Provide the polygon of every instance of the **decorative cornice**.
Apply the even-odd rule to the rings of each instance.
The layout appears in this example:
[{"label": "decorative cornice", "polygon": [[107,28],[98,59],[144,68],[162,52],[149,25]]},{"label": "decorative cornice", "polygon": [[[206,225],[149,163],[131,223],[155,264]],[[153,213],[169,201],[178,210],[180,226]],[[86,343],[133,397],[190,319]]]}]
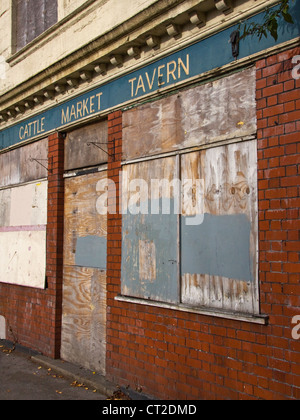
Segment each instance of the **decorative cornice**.
[{"label": "decorative cornice", "polygon": [[[93,86],[102,84],[136,68],[141,67],[151,60],[154,60],[174,49],[174,39],[179,50],[189,43],[211,35],[249,16],[259,12],[268,5],[276,3],[276,1],[250,1],[246,4],[240,5],[235,9],[233,0],[214,0],[213,4],[210,0],[167,0],[156,3],[124,23],[38,74],[0,97],[0,129],[13,124],[24,117],[24,113],[30,116],[52,106],[52,102],[59,103],[64,101],[67,93],[71,97],[89,89]],[[48,36],[54,37],[61,27],[61,22],[55,30],[51,32],[44,38],[32,42],[31,48],[37,48],[40,42],[45,44]],[[18,59],[22,59],[22,54],[18,54]],[[26,54],[30,53],[27,48]],[[70,22],[66,20],[65,24]]]}]

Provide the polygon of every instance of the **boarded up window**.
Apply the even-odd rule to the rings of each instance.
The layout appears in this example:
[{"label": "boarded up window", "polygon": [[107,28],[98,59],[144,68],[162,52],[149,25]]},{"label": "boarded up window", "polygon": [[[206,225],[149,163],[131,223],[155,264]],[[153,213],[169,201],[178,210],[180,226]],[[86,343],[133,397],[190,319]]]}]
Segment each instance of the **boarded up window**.
[{"label": "boarded up window", "polygon": [[7,189],[0,190],[0,281],[5,283],[43,289],[45,285],[46,255],[46,234],[47,212],[47,181],[42,181]]},{"label": "boarded up window", "polygon": [[174,157],[126,166],[123,172],[123,236],[122,259],[122,291],[123,295],[149,299],[157,301],[176,303],[179,297],[178,273],[178,216],[174,210],[174,203],[177,195],[176,186],[173,182],[178,176],[178,162]]},{"label": "boarded up window", "polygon": [[191,179],[194,185],[199,176],[202,180],[201,205],[202,218],[193,220],[183,202],[181,225],[181,299],[183,303],[191,305],[217,308],[247,313],[258,313],[257,258],[257,158],[256,140],[230,145],[189,154],[182,156],[182,179]]},{"label": "boarded up window", "polygon": [[15,15],[16,33],[15,31],[16,39],[16,50],[18,51],[21,49],[57,22],[57,0],[15,0],[15,9],[14,13]]},{"label": "boarded up window", "polygon": [[185,154],[181,156],[142,162],[126,166],[123,172],[123,235],[122,258],[122,295],[159,301],[247,313],[258,313],[257,254],[257,157],[256,140],[228,145],[208,150]]},{"label": "boarded up window", "polygon": [[[256,130],[255,69],[249,69],[237,74],[128,111],[124,116],[124,159],[131,162],[124,166],[122,191],[123,205],[122,286],[122,295],[195,307],[202,307],[251,314],[259,314],[257,254],[258,243],[257,178],[257,146],[254,137]],[[154,155],[175,151],[179,152],[177,156],[156,159]],[[162,183],[159,195],[152,188],[155,182]],[[151,154],[154,160],[139,161]],[[165,182],[170,188],[162,188]],[[130,161],[137,158],[139,162]]]},{"label": "boarded up window", "polygon": [[89,369],[105,374],[106,338],[106,272],[107,250],[107,216],[99,213],[97,203],[99,199],[100,191],[107,183],[107,172],[100,172],[71,178],[65,180],[65,209],[64,238],[63,305],[62,328],[62,341],[61,354],[64,360],[81,365]]}]

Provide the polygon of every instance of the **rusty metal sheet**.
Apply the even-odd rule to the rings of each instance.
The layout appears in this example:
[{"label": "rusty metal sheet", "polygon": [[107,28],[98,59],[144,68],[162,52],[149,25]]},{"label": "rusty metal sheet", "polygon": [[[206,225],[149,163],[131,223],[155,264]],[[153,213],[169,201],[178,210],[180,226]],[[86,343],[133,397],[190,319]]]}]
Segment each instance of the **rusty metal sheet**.
[{"label": "rusty metal sheet", "polygon": [[[178,225],[179,215],[173,210],[177,196],[175,184],[172,188],[172,181],[178,177],[178,159],[173,157],[154,161],[142,162],[138,164],[126,166],[123,171],[122,188],[123,194],[122,198],[123,204],[122,230],[123,234],[122,245],[122,295],[159,301],[177,303],[179,298],[178,233]],[[165,180],[165,188],[159,188],[159,184],[151,185],[151,181]]]},{"label": "rusty metal sheet", "polygon": [[256,141],[249,141],[220,147],[199,152],[183,155],[181,165],[183,179],[191,179],[195,183],[196,179],[202,178],[201,205],[201,210],[203,217],[198,224],[188,225],[185,219],[195,215],[183,202],[181,232],[182,302],[190,305],[211,307],[250,313],[258,313],[257,245],[258,241],[257,234],[258,219],[257,212],[257,154]]},{"label": "rusty metal sheet", "polygon": [[105,172],[91,174],[65,180],[64,258],[62,336],[62,348],[61,353],[63,358],[68,361],[79,364],[105,375],[106,335],[106,267],[107,217],[97,211],[97,202],[99,198],[99,184],[107,179],[107,173]]},{"label": "rusty metal sheet", "polygon": [[204,85],[197,86],[166,98],[126,111],[123,116],[123,160],[129,160],[169,152],[179,149],[211,144],[220,141],[256,134],[256,103],[255,98],[256,86],[255,69],[251,68]]}]

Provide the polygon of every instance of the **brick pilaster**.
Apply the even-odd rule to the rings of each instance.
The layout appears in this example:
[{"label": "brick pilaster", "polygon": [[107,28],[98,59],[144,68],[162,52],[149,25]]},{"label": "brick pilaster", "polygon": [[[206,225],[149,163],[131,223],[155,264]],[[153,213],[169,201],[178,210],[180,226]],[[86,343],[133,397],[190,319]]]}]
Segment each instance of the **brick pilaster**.
[{"label": "brick pilaster", "polygon": [[48,207],[47,230],[46,268],[47,284],[49,293],[49,297],[52,307],[51,326],[50,331],[52,347],[52,352],[51,357],[56,358],[60,358],[61,332],[62,306],[63,257],[63,235],[64,213],[64,137],[58,133],[49,136],[48,156],[49,162],[48,189]]},{"label": "brick pilaster", "polygon": [[108,143],[109,147],[108,174],[108,178],[114,182],[115,188],[109,187],[108,210],[108,224],[107,228],[108,232],[107,237],[108,242],[107,253],[107,347],[107,376],[111,377],[111,368],[114,363],[115,354],[114,353],[114,341],[119,334],[114,327],[114,323],[118,317],[119,313],[118,304],[114,299],[121,291],[121,255],[122,233],[122,216],[119,207],[119,196],[121,187],[119,183],[120,177],[122,154],[122,111],[116,111],[108,116]]}]

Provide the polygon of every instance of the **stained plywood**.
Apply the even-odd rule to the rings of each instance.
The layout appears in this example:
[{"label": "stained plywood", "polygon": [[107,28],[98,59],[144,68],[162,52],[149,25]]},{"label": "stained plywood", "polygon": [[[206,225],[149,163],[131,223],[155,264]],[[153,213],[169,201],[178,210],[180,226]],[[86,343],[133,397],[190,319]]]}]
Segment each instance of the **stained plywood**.
[{"label": "stained plywood", "polygon": [[[44,139],[39,141],[8,152],[0,155],[0,171],[1,175],[0,182],[0,188],[32,181],[40,179],[47,178],[48,174],[47,170],[48,164],[48,140]],[[31,159],[38,159],[46,168],[35,161],[31,161]]]},{"label": "stained plywood", "polygon": [[47,225],[47,196],[48,184],[45,180],[44,182],[34,183],[23,186],[17,187],[11,189],[10,208],[10,226]]},{"label": "stained plywood", "polygon": [[[174,204],[178,195],[173,179],[178,179],[178,160],[173,157],[159,160],[144,162],[133,165],[129,165],[124,168],[122,181],[123,201],[123,224],[122,229],[123,233],[122,246],[122,295],[173,303],[178,302],[179,294],[178,249],[178,225],[179,215],[174,209]],[[156,181],[162,181],[161,186]]]},{"label": "stained plywood", "polygon": [[21,231],[10,230],[4,231],[0,231],[0,247],[1,251],[0,256],[0,282],[17,285],[43,289],[45,286],[46,242],[46,230],[32,231],[25,230]]},{"label": "stained plywood", "polygon": [[65,249],[64,260],[66,265],[71,265],[75,266],[77,238],[85,238],[91,236],[107,238],[107,218],[99,213],[97,209],[97,205],[101,192],[97,191],[99,183],[107,178],[107,172],[97,173],[65,180],[65,220],[64,227]]},{"label": "stained plywood", "polygon": [[65,170],[69,170],[99,165],[108,161],[107,147],[108,139],[108,125],[106,120],[95,124],[89,125],[76,130],[68,134],[65,143]]},{"label": "stained plywood", "polygon": [[159,101],[153,102],[125,112],[123,116],[123,159],[128,160],[172,151],[180,149],[210,144],[220,141],[256,134],[256,103],[255,99],[256,85],[255,69],[248,69],[236,74],[184,91],[179,94],[170,96]]},{"label": "stained plywood", "polygon": [[181,238],[182,252],[182,302],[195,306],[203,306],[219,308],[243,312],[258,313],[257,245],[258,241],[257,234],[258,219],[257,212],[257,150],[255,140],[221,147],[200,152],[196,152],[182,156],[182,179],[190,179],[195,183],[198,178],[202,179],[201,188],[201,210],[203,217],[198,224],[188,226],[186,220],[195,215],[183,204],[182,213]]},{"label": "stained plywood", "polygon": [[96,371],[105,375],[106,330],[106,272],[91,268],[73,267],[64,266],[64,273],[63,314],[62,344],[61,351],[62,358],[68,361]]},{"label": "stained plywood", "polygon": [[45,180],[44,182],[30,183],[26,185],[0,190],[0,247],[1,251],[0,264],[0,282],[38,288],[44,288],[45,284],[46,237],[47,209],[47,194],[48,184]]},{"label": "stained plywood", "polygon": [[106,215],[101,215],[97,210],[97,203],[100,196],[98,185],[108,178],[106,172],[101,172],[65,180],[64,266],[63,291],[62,342],[61,355],[63,359],[83,366],[105,375],[106,329],[106,253],[107,219]]}]

